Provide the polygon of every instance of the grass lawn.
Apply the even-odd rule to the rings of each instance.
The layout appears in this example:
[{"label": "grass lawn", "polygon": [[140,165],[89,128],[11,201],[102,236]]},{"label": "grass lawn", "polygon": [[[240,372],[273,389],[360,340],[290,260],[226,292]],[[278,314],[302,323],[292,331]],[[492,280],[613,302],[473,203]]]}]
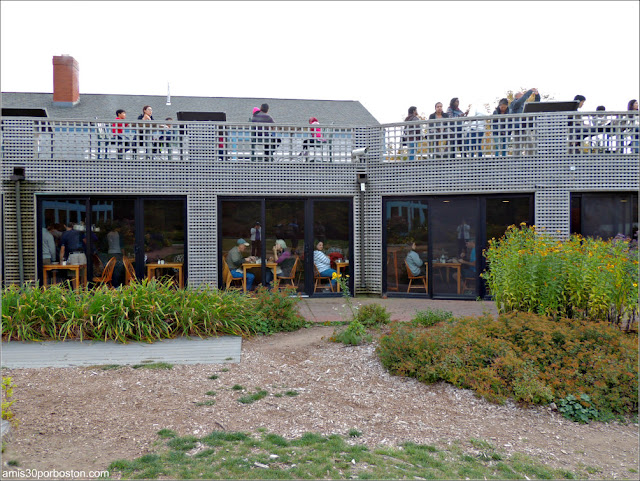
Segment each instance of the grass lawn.
[{"label": "grass lawn", "polygon": [[455,443],[444,448],[407,442],[399,447],[382,447],[371,449],[358,443],[359,431],[352,429],[347,437],[336,435],[325,436],[309,433],[292,440],[262,431],[255,436],[239,432],[215,431],[203,437],[187,436],[179,437],[171,430],[164,429],[158,432],[159,438],[155,453],[145,455],[132,461],[118,460],[108,466],[112,476],[121,474],[123,479],[151,479],[161,477],[165,479],[474,479],[575,479],[581,476],[568,471],[553,469],[527,456],[518,454],[509,456],[499,453],[493,445],[483,440],[470,439],[471,448],[464,448]]}]

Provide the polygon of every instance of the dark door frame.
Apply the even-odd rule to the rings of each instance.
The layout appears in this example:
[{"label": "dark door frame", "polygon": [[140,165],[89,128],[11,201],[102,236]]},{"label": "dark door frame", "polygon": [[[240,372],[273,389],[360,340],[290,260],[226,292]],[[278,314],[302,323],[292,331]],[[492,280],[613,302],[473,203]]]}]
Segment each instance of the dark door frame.
[{"label": "dark door frame", "polygon": [[[386,206],[388,201],[419,200],[427,202],[427,231],[432,232],[431,201],[436,199],[440,201],[449,198],[477,198],[477,210],[475,217],[478,221],[478,227],[476,231],[476,272],[480,273],[484,271],[486,267],[484,256],[479,255],[486,247],[486,200],[493,198],[511,198],[526,197],[530,199],[529,208],[529,218],[531,223],[535,222],[534,216],[535,210],[535,197],[533,192],[474,194],[422,195],[382,196],[382,248],[383,255],[382,270],[382,286],[383,296],[389,296],[388,287],[387,250],[387,229]],[[434,295],[432,286],[433,236],[429,234],[427,243],[428,247],[427,261],[428,275],[428,294],[392,292],[391,297],[400,297],[469,300],[477,298],[461,297],[457,295],[450,296],[441,294]],[[477,296],[487,300],[491,297],[487,295],[485,282],[478,273]]]},{"label": "dark door frame", "polygon": [[[42,220],[42,201],[51,200],[77,200],[85,202],[85,224],[87,219],[91,220],[93,213],[91,205],[92,201],[101,200],[132,200],[134,204],[133,209],[135,220],[135,243],[134,247],[136,276],[140,279],[146,276],[144,256],[144,200],[184,200],[184,264],[183,268],[185,284],[188,277],[188,221],[187,196],[181,196],[171,195],[167,196],[149,195],[133,195],[129,194],[117,195],[100,194],[96,195],[71,195],[37,194],[36,199],[36,237],[37,241],[36,250],[37,262],[36,266],[39,285],[42,285],[43,278],[42,273],[42,232],[41,228]],[[93,263],[87,255],[87,280],[93,279]],[[86,248],[88,252],[92,252],[93,243],[92,236],[88,234]]]},{"label": "dark door frame", "polygon": [[[304,260],[303,265],[305,273],[313,272],[314,208],[316,202],[339,201],[349,202],[349,252],[353,253],[353,198],[347,197],[303,196],[218,196],[216,206],[217,217],[221,220],[222,203],[226,201],[239,201],[260,203],[260,222],[264,227],[266,223],[266,201],[304,201],[304,221],[305,225],[304,246]],[[305,275],[303,290],[303,294],[310,296],[320,296],[333,297],[341,295],[336,293],[323,293],[313,294],[313,276]],[[222,266],[222,224],[218,222],[216,239],[218,255],[217,261],[218,266]],[[351,261],[348,271],[350,292],[353,296],[353,263]],[[222,269],[218,267],[218,285],[221,289],[223,284]],[[266,258],[266,243],[262,242],[262,259]],[[261,274],[263,279],[267,271],[264,263],[261,267]]]}]

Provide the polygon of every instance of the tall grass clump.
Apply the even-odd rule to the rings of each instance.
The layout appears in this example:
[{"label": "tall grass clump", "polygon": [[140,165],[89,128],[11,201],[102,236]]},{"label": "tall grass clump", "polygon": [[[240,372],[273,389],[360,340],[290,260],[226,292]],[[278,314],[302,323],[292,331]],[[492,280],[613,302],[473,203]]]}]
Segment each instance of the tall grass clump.
[{"label": "tall grass clump", "polygon": [[32,341],[78,339],[152,342],[156,340],[181,336],[193,336],[204,337],[222,335],[248,336],[258,333],[275,332],[302,327],[303,321],[296,308],[297,298],[283,298],[283,293],[265,292],[260,294],[257,302],[240,293],[223,291],[205,286],[192,289],[174,289],[168,281],[146,280],[114,289],[103,286],[92,289],[70,290],[60,284],[45,288],[29,284],[22,287],[10,286],[2,290],[2,340]]},{"label": "tall grass clump", "polygon": [[500,240],[491,239],[485,254],[489,269],[482,274],[500,312],[531,312],[556,318],[585,319],[596,321],[608,321],[629,331],[636,319],[638,312],[638,249],[630,247],[628,242],[615,240],[607,241],[574,235],[563,241],[554,239],[532,226],[521,224],[519,228],[512,225]]}]

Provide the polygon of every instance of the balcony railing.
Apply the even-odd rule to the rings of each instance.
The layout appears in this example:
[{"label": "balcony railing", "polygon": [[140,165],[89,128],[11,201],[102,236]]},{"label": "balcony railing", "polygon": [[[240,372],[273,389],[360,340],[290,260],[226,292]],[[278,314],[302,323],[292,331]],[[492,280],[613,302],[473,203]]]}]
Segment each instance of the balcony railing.
[{"label": "balcony railing", "polygon": [[384,161],[496,157],[533,157],[554,155],[603,154],[638,154],[638,113],[621,112],[615,113],[594,112],[590,113],[555,113],[515,115],[496,115],[481,117],[432,120],[410,123],[399,123],[384,127]]},{"label": "balcony railing", "polygon": [[[595,112],[589,113],[561,112],[446,119],[359,127],[320,126],[320,132],[308,126],[252,123],[240,124],[205,122],[154,122],[107,120],[85,121],[2,117],[2,159],[82,160],[149,161],[156,160],[210,162],[244,161],[293,163],[326,162],[348,164],[355,161],[380,162],[465,158],[547,157],[561,155],[608,154],[638,154],[638,114],[630,112]],[[353,157],[353,150],[362,147],[370,147],[366,156]]]}]

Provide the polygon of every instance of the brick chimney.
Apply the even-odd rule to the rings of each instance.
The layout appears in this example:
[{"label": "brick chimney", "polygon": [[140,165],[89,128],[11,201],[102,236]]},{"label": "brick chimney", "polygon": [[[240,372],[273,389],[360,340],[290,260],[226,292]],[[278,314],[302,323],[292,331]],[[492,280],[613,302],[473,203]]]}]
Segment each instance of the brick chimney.
[{"label": "brick chimney", "polygon": [[53,56],[53,84],[53,99],[54,103],[60,106],[66,106],[71,107],[79,102],[79,69],[78,62],[71,56],[64,54],[61,56]]}]

